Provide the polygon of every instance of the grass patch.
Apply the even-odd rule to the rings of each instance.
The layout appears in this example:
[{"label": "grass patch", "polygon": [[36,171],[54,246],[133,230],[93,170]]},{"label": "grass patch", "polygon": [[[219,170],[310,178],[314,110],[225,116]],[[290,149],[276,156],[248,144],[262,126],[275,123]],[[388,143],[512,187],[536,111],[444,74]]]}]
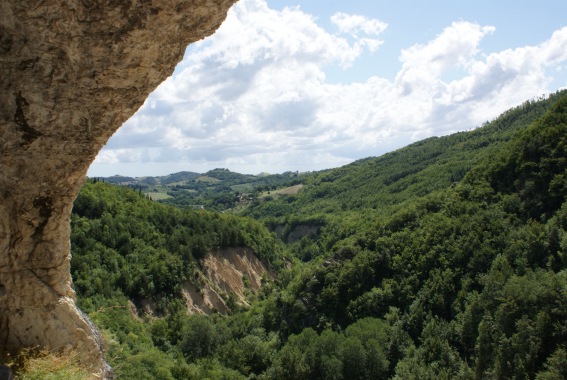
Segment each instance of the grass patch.
[{"label": "grass patch", "polygon": [[157,201],[158,200],[162,200],[171,198],[173,197],[167,194],[168,193],[158,192],[147,192],[149,193],[145,193],[152,199]]},{"label": "grass patch", "polygon": [[300,184],[293,186],[276,190],[268,191],[263,192],[260,196],[262,198],[269,197],[267,196],[272,196],[290,195],[294,195],[298,193],[303,187],[305,185],[301,184]]},{"label": "grass patch", "polygon": [[58,354],[45,349],[31,348],[26,348],[13,355],[8,354],[4,354],[1,359],[3,363],[12,369],[16,380],[90,380],[95,377],[79,365],[76,354],[71,353]]}]

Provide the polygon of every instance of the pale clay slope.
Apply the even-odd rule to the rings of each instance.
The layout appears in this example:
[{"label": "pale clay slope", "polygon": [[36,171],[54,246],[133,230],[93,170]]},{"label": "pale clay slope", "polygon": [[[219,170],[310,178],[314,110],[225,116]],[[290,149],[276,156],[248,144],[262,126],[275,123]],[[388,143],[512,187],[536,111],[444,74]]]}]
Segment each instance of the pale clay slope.
[{"label": "pale clay slope", "polygon": [[[210,252],[204,259],[202,265],[206,280],[205,286],[198,290],[192,283],[185,283],[183,293],[189,312],[209,314],[215,312],[225,313],[229,311],[226,300],[230,292],[235,295],[237,304],[248,305],[245,293],[247,289],[255,293],[260,287],[264,278],[270,278],[271,274],[268,269],[257,257],[250,248],[227,248]],[[245,282],[244,278],[248,278],[248,286]]]},{"label": "pale clay slope", "polygon": [[[263,264],[249,247],[232,247],[212,251],[207,254],[201,263],[201,270],[202,276],[199,280],[187,281],[183,284],[182,294],[189,314],[211,314],[217,312],[225,314],[231,309],[227,303],[230,293],[235,297],[236,304],[244,306],[249,305],[246,294],[247,290],[253,293],[257,292],[265,280],[274,278],[272,274],[266,265]],[[155,316],[155,304],[149,300],[142,300],[142,306],[144,313]],[[135,308],[133,305],[133,315],[138,316]]]}]

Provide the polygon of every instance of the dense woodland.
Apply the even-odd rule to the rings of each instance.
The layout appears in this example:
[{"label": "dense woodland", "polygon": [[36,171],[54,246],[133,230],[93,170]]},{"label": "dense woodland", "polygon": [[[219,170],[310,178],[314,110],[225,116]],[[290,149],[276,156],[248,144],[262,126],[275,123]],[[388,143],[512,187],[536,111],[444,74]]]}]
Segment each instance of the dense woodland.
[{"label": "dense woodland", "polygon": [[[525,103],[480,128],[448,136],[428,139],[377,158],[370,158],[336,169],[296,176],[304,186],[298,194],[256,199],[237,214],[175,207],[148,200],[142,192],[90,180],[76,200],[72,218],[72,272],[80,306],[101,329],[107,345],[107,357],[120,379],[566,379],[567,371],[567,91],[549,97]],[[200,282],[200,260],[211,248],[248,245],[274,270],[275,280],[265,284],[247,308],[234,304],[230,315],[188,315],[178,292],[182,281]],[[155,315],[145,315],[139,305],[148,298],[159,306]],[[290,241],[287,237],[300,226],[316,227],[313,232]]]}]

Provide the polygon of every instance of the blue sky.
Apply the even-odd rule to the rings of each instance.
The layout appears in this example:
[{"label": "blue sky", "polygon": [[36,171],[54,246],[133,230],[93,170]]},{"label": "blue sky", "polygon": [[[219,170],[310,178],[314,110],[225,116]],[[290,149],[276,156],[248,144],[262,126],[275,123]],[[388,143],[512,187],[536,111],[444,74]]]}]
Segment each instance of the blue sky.
[{"label": "blue sky", "polygon": [[526,100],[567,87],[567,2],[562,0],[522,1],[364,1],[360,0],[340,1],[240,0],[230,11],[226,21],[213,36],[190,46],[173,75],[154,91],[134,116],[110,139],[89,170],[89,176],[127,175],[131,176],[164,175],[183,170],[201,172],[220,167],[243,173],[309,171],[341,166],[361,158],[380,155],[424,138],[473,129]]}]

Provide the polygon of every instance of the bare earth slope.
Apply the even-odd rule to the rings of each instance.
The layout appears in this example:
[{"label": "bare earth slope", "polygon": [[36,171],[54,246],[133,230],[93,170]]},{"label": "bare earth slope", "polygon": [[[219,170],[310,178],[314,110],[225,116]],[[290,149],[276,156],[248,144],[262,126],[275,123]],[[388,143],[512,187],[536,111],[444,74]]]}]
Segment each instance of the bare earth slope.
[{"label": "bare earth slope", "polygon": [[202,263],[202,269],[205,277],[203,286],[198,290],[194,284],[188,283],[184,285],[184,296],[188,311],[192,313],[200,313],[209,314],[215,311],[225,313],[231,310],[226,301],[231,293],[235,297],[235,301],[240,304],[247,304],[246,290],[256,293],[262,284],[263,278],[270,278],[270,273],[266,266],[262,263],[250,248],[238,247],[216,250],[207,254]]}]

